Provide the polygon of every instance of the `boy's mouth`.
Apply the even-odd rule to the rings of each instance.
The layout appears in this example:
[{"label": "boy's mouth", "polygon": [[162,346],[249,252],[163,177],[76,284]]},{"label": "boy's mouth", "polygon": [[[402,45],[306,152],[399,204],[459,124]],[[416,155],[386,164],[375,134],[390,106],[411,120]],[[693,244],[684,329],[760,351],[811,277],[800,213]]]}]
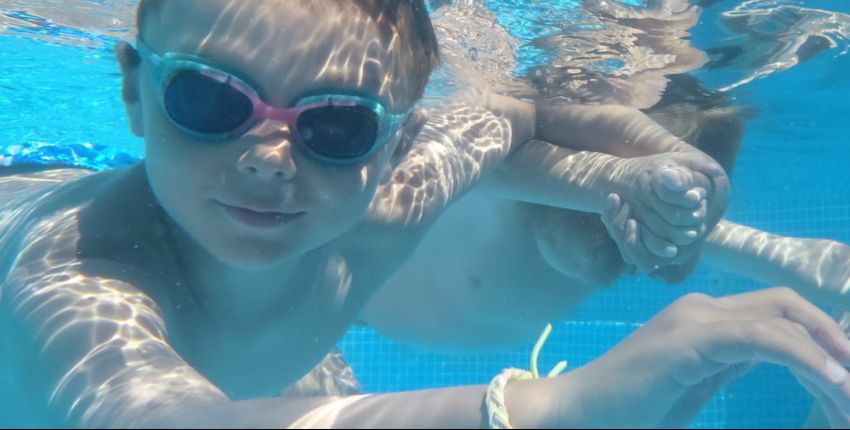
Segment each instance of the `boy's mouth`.
[{"label": "boy's mouth", "polygon": [[255,228],[269,229],[283,226],[302,216],[306,212],[288,213],[276,212],[272,211],[268,212],[262,212],[236,206],[233,206],[219,202],[227,213],[234,219],[242,224]]}]

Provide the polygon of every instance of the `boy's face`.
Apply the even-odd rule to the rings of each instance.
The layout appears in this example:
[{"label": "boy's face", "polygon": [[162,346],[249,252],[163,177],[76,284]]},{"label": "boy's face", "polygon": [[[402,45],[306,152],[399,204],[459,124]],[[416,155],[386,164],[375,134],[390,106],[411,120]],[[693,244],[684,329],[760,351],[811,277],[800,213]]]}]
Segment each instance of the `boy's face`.
[{"label": "boy's face", "polygon": [[[162,206],[189,235],[219,259],[231,265],[243,267],[267,267],[303,253],[337,237],[363,218],[380,180],[386,179],[397,158],[398,141],[411,125],[400,126],[385,145],[363,160],[342,164],[330,164],[311,155],[284,121],[262,120],[245,133],[225,141],[210,141],[186,134],[174,126],[159,103],[161,94],[145,61],[139,70],[123,63],[127,106],[133,128],[146,139],[146,167],[151,185]],[[181,0],[167,2],[147,19],[144,37],[152,51],[161,55],[168,52],[196,55],[227,67],[227,71],[250,83],[265,103],[282,108],[292,107],[305,93],[324,94],[355,93],[381,102],[391,113],[404,113],[415,103],[414,84],[405,80],[398,47],[387,49],[379,37],[379,29],[362,15],[318,1],[319,7],[295,1],[269,0]],[[138,105],[128,96],[128,79],[137,81]]]}]

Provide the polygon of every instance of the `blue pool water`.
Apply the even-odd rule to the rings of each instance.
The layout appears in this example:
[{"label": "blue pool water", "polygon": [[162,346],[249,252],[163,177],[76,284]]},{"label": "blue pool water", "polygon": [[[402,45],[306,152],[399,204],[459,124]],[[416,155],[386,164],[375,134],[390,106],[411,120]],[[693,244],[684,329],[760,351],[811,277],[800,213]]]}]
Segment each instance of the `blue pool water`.
[{"label": "blue pool water", "polygon": [[[758,115],[749,123],[733,179],[733,197],[727,218],[778,234],[828,238],[850,243],[850,57],[847,43],[850,3],[842,0],[759,2],[766,8],[782,3],[844,15],[845,22],[828,32],[838,44],[801,63],[728,90],[736,104],[756,107]],[[120,80],[110,47],[129,32],[126,18],[113,27],[79,28],[61,19],[45,20],[26,6],[41,2],[0,0],[0,133],[0,162],[56,162],[103,169],[131,164],[143,155],[142,141],[130,135],[120,101]],[[597,357],[682,293],[696,291],[724,294],[761,287],[747,280],[703,266],[683,285],[670,287],[642,277],[626,280],[586,301],[569,321],[559,322],[541,358],[544,369],[565,358],[573,368]],[[352,329],[340,344],[367,391],[391,391],[485,382],[505,366],[526,367],[528,347],[478,356],[455,357],[432,354],[392,342],[365,328]],[[773,427],[798,426],[807,414],[812,401],[785,370],[765,365],[721,392],[694,424],[698,427]],[[514,37],[521,41],[558,31],[547,22],[574,18],[576,2],[490,0],[485,3]],[[710,1],[691,37],[694,45],[705,50],[736,42],[736,37],[717,26],[722,14],[745,2],[738,0]],[[753,60],[724,68],[703,68],[694,72],[710,89],[733,86],[769,62]],[[552,53],[527,43],[518,49],[519,63],[514,74],[521,76]],[[14,422],[14,413],[0,407],[0,427]],[[94,10],[117,7],[94,1],[83,2]],[[552,11],[559,11],[563,17],[553,17]],[[129,7],[133,2],[116,2]]]}]

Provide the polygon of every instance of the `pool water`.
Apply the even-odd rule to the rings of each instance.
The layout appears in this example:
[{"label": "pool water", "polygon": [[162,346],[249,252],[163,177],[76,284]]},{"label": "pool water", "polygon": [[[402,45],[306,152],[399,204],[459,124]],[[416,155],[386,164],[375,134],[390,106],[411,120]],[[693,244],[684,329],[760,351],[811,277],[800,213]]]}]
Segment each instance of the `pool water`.
[{"label": "pool water", "polygon": [[[690,38],[693,45],[710,53],[708,65],[693,72],[708,88],[723,89],[735,104],[756,108],[759,115],[750,120],[733,177],[733,198],[726,218],[782,235],[828,238],[850,243],[850,68],[850,2],[839,0],[805,1],[702,1],[705,9]],[[128,165],[143,156],[142,142],[129,133],[120,98],[120,76],[110,48],[119,40],[131,38],[132,0],[110,2],[75,0],[73,14],[58,1],[0,0],[0,164],[33,162],[73,164],[101,170]],[[678,296],[691,291],[725,294],[761,287],[750,281],[709,267],[702,267],[683,285],[670,287],[642,277],[623,281],[613,289],[602,291],[584,303],[570,320],[558,323],[540,359],[544,369],[565,358],[573,368],[597,357]],[[527,367],[528,347],[472,356],[443,356],[395,343],[366,328],[355,328],[339,343],[367,391],[392,391],[486,382],[503,367]],[[723,390],[695,422],[695,427],[799,427],[813,402],[785,370],[765,365]],[[483,3],[519,44],[513,77],[523,78],[543,62],[557,60],[557,53],[530,42],[565,30],[557,25],[579,16],[578,1],[541,1],[488,0]],[[730,32],[728,25],[748,12],[750,17],[765,17],[747,24],[759,35]],[[19,424],[13,411],[0,404],[0,427]],[[806,49],[795,49],[794,40],[814,35]],[[615,61],[602,66],[614,70],[625,65]],[[445,92],[438,79],[430,93]],[[723,58],[723,52],[738,52],[731,58]]]}]

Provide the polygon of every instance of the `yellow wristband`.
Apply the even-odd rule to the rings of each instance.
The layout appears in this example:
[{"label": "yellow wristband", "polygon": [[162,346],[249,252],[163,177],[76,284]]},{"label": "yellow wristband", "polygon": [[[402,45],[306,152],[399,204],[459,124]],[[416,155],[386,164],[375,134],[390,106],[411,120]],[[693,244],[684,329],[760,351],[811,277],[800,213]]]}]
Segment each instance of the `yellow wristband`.
[{"label": "yellow wristband", "polygon": [[512,429],[514,428],[510,421],[504,398],[504,390],[509,381],[533,379],[531,372],[525,370],[513,368],[508,368],[493,378],[488,387],[485,399],[486,409],[488,418],[489,428],[494,429]]},{"label": "yellow wristband", "polygon": [[[489,428],[494,429],[513,429],[506,406],[505,401],[504,390],[508,383],[512,381],[536,379],[540,377],[537,370],[537,358],[550,333],[552,328],[551,323],[547,325],[534,347],[531,356],[531,371],[513,368],[506,369],[492,379],[488,387],[485,397],[485,406],[488,420]],[[548,373],[547,377],[553,377],[559,375],[567,366],[567,361],[561,361]]]}]

